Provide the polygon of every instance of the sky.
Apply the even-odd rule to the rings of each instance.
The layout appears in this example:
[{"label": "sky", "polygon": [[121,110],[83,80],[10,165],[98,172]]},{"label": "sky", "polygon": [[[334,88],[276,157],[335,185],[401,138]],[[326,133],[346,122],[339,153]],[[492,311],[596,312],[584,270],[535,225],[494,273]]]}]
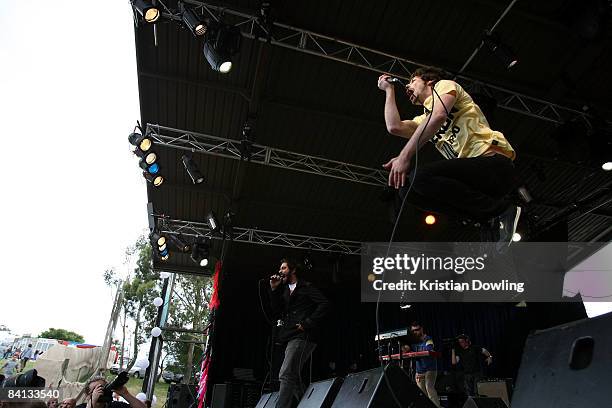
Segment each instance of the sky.
[{"label": "sky", "polygon": [[1,266],[2,286],[0,322],[17,334],[31,333],[35,335],[50,327],[63,328],[82,334],[89,343],[102,344],[113,301],[111,290],[104,285],[102,273],[112,266],[125,275],[124,252],[147,228],[145,181],[126,139],[140,116],[139,109],[132,9],[127,1],[108,1],[100,8],[99,2],[79,1],[1,0],[0,5],[0,109],[2,144],[0,171],[4,177],[0,210],[2,221],[0,244],[4,256]]},{"label": "sky", "polygon": [[[3,258],[1,266],[0,325],[4,324],[16,334],[37,334],[50,327],[69,329],[83,335],[88,343],[102,344],[113,301],[111,290],[103,282],[102,273],[111,266],[124,276],[129,268],[124,263],[124,250],[146,231],[146,187],[135,157],[131,154],[127,138],[139,117],[137,79],[132,12],[128,1],[105,1],[101,8],[99,2],[81,1],[1,0],[0,5],[0,107],[2,151],[0,163],[3,184],[0,211],[2,222],[0,237]],[[610,310],[610,304],[588,305],[591,316]]]}]

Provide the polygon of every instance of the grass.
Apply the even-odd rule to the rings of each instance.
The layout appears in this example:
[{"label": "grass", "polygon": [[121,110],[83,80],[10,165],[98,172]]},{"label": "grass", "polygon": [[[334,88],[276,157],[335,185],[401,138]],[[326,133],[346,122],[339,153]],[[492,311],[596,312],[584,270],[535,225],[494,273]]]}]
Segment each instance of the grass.
[{"label": "grass", "polygon": [[[157,402],[155,406],[160,408],[164,406],[166,402],[169,385],[162,380],[158,382],[155,386],[154,394],[157,398]],[[131,377],[126,385],[129,391],[132,395],[136,395],[142,391],[143,379],[135,378]],[[114,375],[111,374],[110,377],[114,379]]]},{"label": "grass", "polygon": [[[161,380],[155,385],[154,395],[156,396],[157,400],[155,407],[160,408],[164,406],[166,402],[169,385],[162,380]],[[143,379],[140,379],[131,377],[126,385],[130,393],[133,395],[140,393],[142,389]],[[31,360],[26,363],[26,366],[23,371],[27,371],[36,367],[36,361],[31,361]],[[116,376],[110,373],[106,376],[110,380]],[[0,359],[0,367],[4,366],[5,359]]]}]

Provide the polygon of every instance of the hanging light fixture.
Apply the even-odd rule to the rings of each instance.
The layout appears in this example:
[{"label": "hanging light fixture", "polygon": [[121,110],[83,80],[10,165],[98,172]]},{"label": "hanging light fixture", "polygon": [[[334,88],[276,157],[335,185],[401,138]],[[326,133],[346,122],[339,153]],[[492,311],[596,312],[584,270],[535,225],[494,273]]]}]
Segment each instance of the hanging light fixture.
[{"label": "hanging light fixture", "polygon": [[150,183],[154,185],[155,187],[159,187],[164,181],[164,177],[160,175],[154,175],[149,173],[145,171],[143,174],[144,178]]},{"label": "hanging light fixture", "polygon": [[128,137],[128,141],[134,146],[135,146],[143,152],[146,152],[151,148],[152,144],[152,140],[149,138],[139,133],[131,133]]},{"label": "hanging light fixture", "polygon": [[220,227],[220,225],[216,216],[214,212],[212,211],[210,212],[209,212],[206,218],[206,221],[211,231],[211,232],[215,232],[219,231]]},{"label": "hanging light fixture", "polygon": [[202,267],[208,266],[209,260],[209,251],[210,245],[208,240],[199,241],[196,239],[192,246],[192,250],[191,259],[197,264]]},{"label": "hanging light fixture", "polygon": [[132,5],[134,9],[136,9],[143,18],[147,23],[152,23],[158,20],[160,16],[160,11],[157,7],[153,6],[151,2],[146,0],[131,0]]},{"label": "hanging light fixture", "polygon": [[506,69],[510,69],[515,66],[518,62],[518,60],[511,48],[502,42],[500,36],[496,33],[485,31],[483,37],[483,42],[487,47],[504,65]]},{"label": "hanging light fixture", "polygon": [[207,25],[197,16],[193,10],[186,7],[183,2],[179,2],[179,8],[183,22],[190,30],[195,36],[201,36],[205,34],[207,30]]},{"label": "hanging light fixture", "polygon": [[182,162],[188,174],[192,180],[193,184],[200,184],[204,182],[204,178],[201,174],[193,158],[187,155],[182,155]]},{"label": "hanging light fixture", "polygon": [[203,52],[212,69],[221,73],[227,73],[231,70],[233,65],[232,60],[232,56],[238,52],[240,46],[241,36],[239,28],[237,27],[219,24],[215,27],[209,27],[204,43]]}]

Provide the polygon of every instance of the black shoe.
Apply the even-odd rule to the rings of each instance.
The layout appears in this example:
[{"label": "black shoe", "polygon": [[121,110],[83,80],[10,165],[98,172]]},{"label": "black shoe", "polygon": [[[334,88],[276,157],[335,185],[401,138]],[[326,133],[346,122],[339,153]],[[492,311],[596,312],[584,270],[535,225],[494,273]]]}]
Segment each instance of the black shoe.
[{"label": "black shoe", "polygon": [[513,237],[517,227],[518,221],[520,217],[521,211],[521,207],[512,205],[503,213],[499,217],[499,229],[498,248],[508,247],[512,243]]}]

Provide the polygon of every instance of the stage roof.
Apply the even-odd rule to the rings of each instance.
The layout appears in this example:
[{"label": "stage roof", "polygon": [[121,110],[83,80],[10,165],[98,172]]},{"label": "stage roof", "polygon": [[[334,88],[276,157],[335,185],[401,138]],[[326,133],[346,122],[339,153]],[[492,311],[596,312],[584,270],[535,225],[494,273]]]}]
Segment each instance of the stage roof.
[{"label": "stage roof", "polygon": [[[384,93],[377,89],[378,70],[391,70],[400,77],[417,67],[409,62],[436,65],[456,74],[480,44],[483,31],[492,28],[510,2],[473,0],[416,2],[399,0],[375,1],[271,1],[272,20],[248,19],[262,14],[260,1],[229,1],[222,3],[187,1],[199,15],[220,17],[230,24],[239,24],[244,36],[231,73],[225,75],[212,71],[202,52],[202,42],[176,20],[177,1],[164,0],[164,15],[155,25],[139,22],[135,30],[141,114],[141,122],[169,128],[149,128],[168,139],[192,132],[194,142],[186,147],[199,150],[197,133],[240,142],[245,122],[253,128],[249,141],[271,149],[377,169],[401,150],[402,140],[387,133],[383,117]],[[541,222],[578,202],[579,212],[570,212],[569,241],[609,240],[612,224],[610,175],[584,156],[588,142],[603,150],[610,139],[609,121],[612,62],[610,24],[603,24],[599,33],[588,23],[592,9],[603,2],[541,1],[516,3],[494,29],[516,53],[520,62],[508,71],[484,48],[476,55],[458,80],[474,93],[491,94],[499,106],[488,115],[493,128],[503,132],[518,152],[517,166],[520,180],[535,198],[528,212],[534,222]],[[254,230],[355,241],[386,241],[391,232],[387,203],[382,200],[383,186],[293,170],[286,164],[274,166],[230,158],[232,150],[218,147],[215,154],[191,153],[207,181],[193,186],[180,160],[185,151],[168,145],[156,147],[165,181],[159,189],[149,185],[146,200],[152,203],[154,214],[183,222],[204,223],[207,213],[213,209],[220,217],[232,207],[234,226],[244,228],[246,236]],[[474,240],[476,232],[443,218],[430,231],[424,227],[421,212],[409,207],[402,218],[398,240],[427,240]],[[168,262],[155,261],[155,268],[187,272],[201,272],[186,254],[173,253]],[[561,122],[574,122],[574,129],[595,129],[594,135],[571,135],[571,149],[565,151],[557,141]],[[255,260],[262,247],[255,244],[236,244],[229,255],[240,265]],[[419,113],[403,99],[399,111],[407,118]],[[422,150],[419,161],[439,159],[430,145]],[[579,202],[593,192],[599,197],[586,205]],[[609,21],[609,9],[603,11],[602,21]],[[381,53],[391,56],[387,66]],[[598,189],[607,186],[607,192],[599,194]]]}]

